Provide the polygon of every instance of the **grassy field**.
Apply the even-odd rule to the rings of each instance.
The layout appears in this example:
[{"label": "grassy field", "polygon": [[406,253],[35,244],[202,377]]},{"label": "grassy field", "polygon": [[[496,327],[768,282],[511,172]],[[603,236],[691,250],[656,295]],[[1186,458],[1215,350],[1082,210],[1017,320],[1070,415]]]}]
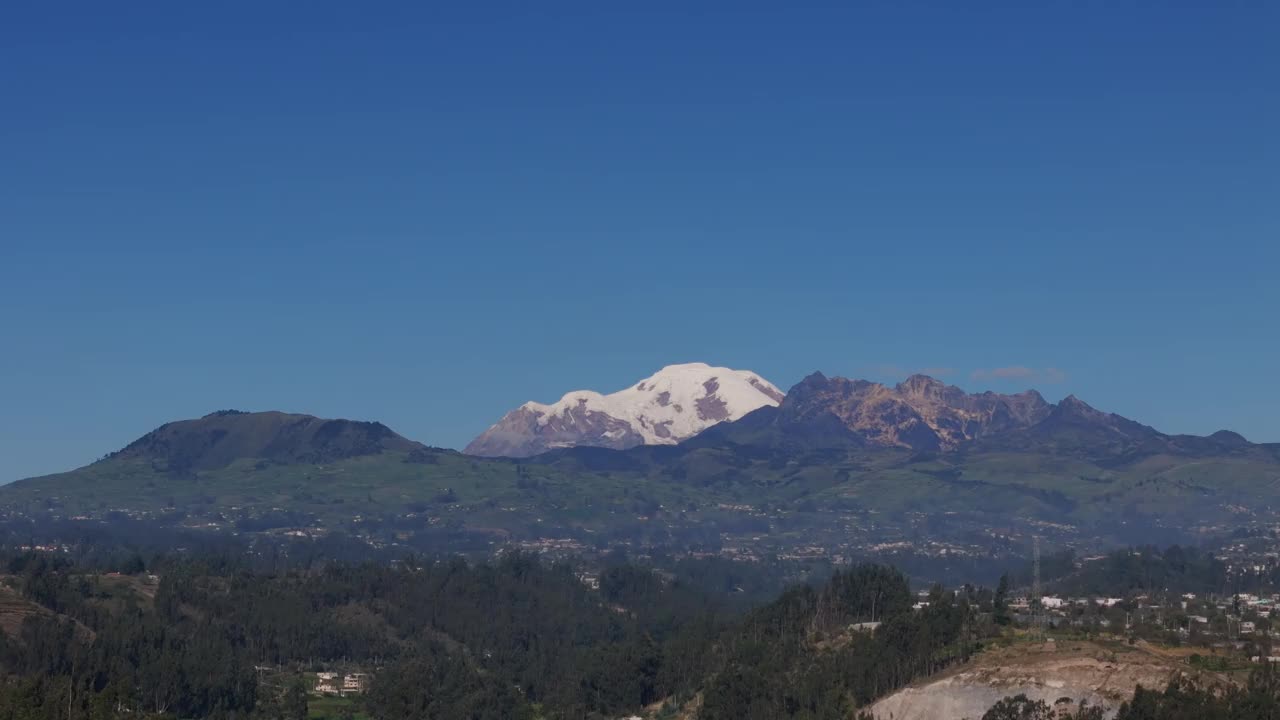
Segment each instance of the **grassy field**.
[{"label": "grassy field", "polygon": [[346,698],[331,696],[317,697],[313,696],[308,699],[308,707],[309,717],[315,720],[338,720],[350,717],[356,720],[367,720],[368,716],[359,710],[359,702],[357,698],[351,697]]}]

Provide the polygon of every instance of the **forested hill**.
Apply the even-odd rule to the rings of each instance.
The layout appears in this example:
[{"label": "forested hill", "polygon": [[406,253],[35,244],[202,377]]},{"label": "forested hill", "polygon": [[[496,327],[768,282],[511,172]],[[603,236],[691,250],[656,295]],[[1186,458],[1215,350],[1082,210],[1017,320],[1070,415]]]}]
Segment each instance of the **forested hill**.
[{"label": "forested hill", "polygon": [[922,611],[912,610],[913,599],[901,575],[888,568],[866,564],[838,574],[820,589],[802,585],[784,594],[779,600],[752,613],[726,636],[724,656],[706,685],[700,717],[704,720],[768,720],[774,718],[845,719],[883,695],[967,657],[978,648],[981,632],[973,604],[977,597],[934,590]]},{"label": "forested hill", "polygon": [[[336,563],[320,570],[267,574],[250,572],[237,559],[156,560],[136,574],[98,575],[43,554],[13,556],[4,582],[10,599],[0,620],[0,662],[11,681],[0,687],[0,718],[95,720],[102,718],[301,718],[306,711],[305,671],[338,667],[371,673],[373,683],[358,709],[375,720],[414,718],[618,718],[664,702],[671,710],[701,706],[700,718],[841,718],[870,699],[965,655],[975,640],[967,598],[937,592],[927,612],[913,612],[905,578],[889,568],[862,565],[839,573],[821,588],[799,587],[745,616],[697,588],[639,566],[617,563],[602,573],[594,590],[570,568],[516,553],[491,563],[471,564],[459,559],[385,565]],[[876,633],[850,630],[851,623],[883,622]]]}]

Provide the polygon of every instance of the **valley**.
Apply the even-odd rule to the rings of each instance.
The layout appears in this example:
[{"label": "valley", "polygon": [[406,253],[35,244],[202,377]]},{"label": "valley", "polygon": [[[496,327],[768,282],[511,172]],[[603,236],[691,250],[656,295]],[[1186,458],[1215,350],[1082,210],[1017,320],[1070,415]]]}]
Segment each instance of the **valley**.
[{"label": "valley", "polygon": [[841,563],[859,559],[882,560],[908,569],[923,582],[993,579],[981,569],[1026,554],[1033,537],[1087,554],[1126,544],[1202,543],[1275,523],[1280,505],[1280,451],[1227,434],[1204,438],[1173,436],[1094,410],[1073,397],[1054,407],[1033,394],[1014,396],[970,395],[920,376],[895,389],[813,375],[788,392],[781,402],[717,424],[680,444],[641,445],[621,450],[584,446],[562,448],[530,458],[480,458],[412,442],[379,423],[325,420],[303,415],[225,411],[194,420],[171,423],[82,469],[0,486],[0,518],[41,528],[43,541],[59,542],[54,530],[126,522],[190,532],[315,538],[336,535],[388,552],[462,552],[482,557],[508,545],[563,555],[602,553],[616,547],[750,561],[775,558]]},{"label": "valley", "polygon": [[[972,395],[919,375],[892,387],[813,374],[779,398],[726,414],[680,442],[638,432],[618,448],[598,428],[652,420],[644,413],[605,419],[606,402],[583,424],[556,425],[556,448],[526,457],[482,457],[414,442],[381,423],[229,409],[166,424],[86,467],[0,486],[0,551],[9,557],[0,621],[18,664],[33,662],[52,643],[71,655],[49,655],[61,674],[107,643],[145,643],[138,631],[204,644],[235,659],[224,674],[203,675],[197,660],[176,649],[128,654],[131,670],[103,666],[85,691],[147,717],[177,706],[200,717],[227,717],[231,707],[286,715],[400,717],[613,718],[978,718],[1013,695],[1033,713],[1041,703],[1081,720],[1122,716],[1137,687],[1175,682],[1243,684],[1255,657],[1270,656],[1269,616],[1279,581],[1277,446],[1252,444],[1237,435],[1171,436],[1068,397],[1053,405],[1036,393]],[[639,384],[642,403],[719,391],[717,369],[697,364],[674,373],[697,384],[681,389],[660,373]],[[156,663],[188,663],[180,690],[160,681]],[[1051,602],[1048,639],[1034,637],[1034,618]],[[1046,549],[1033,581],[1030,554],[1037,542]],[[35,675],[33,692],[59,693]],[[331,683],[354,676],[349,696]],[[502,620],[475,615],[486,603]],[[1027,595],[1041,578],[1049,595]],[[250,627],[257,639],[226,639]]]}]

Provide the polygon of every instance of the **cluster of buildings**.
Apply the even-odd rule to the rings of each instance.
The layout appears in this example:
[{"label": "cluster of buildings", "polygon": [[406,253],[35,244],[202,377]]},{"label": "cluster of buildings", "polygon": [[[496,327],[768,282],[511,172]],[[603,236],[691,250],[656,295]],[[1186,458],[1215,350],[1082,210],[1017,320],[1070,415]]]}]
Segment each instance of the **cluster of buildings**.
[{"label": "cluster of buildings", "polygon": [[327,695],[347,696],[365,693],[368,689],[370,677],[365,673],[348,673],[343,675],[333,672],[322,672],[317,674],[317,682],[315,688],[316,694]]},{"label": "cluster of buildings", "polygon": [[1019,621],[1034,622],[1038,620],[1055,627],[1112,628],[1143,636],[1152,636],[1171,642],[1186,643],[1212,647],[1261,650],[1266,651],[1271,648],[1272,632],[1271,619],[1280,605],[1280,595],[1264,596],[1243,593],[1225,596],[1199,597],[1193,593],[1162,597],[1144,594],[1127,598],[1043,596],[1037,604],[1027,597],[1016,598],[1009,604]]},{"label": "cluster of buildings", "polygon": [[522,540],[512,544],[523,551],[543,554],[560,555],[575,554],[584,552],[587,548],[581,541],[571,538],[540,537],[532,540]]},{"label": "cluster of buildings", "polygon": [[[1072,607],[1084,607],[1095,606],[1101,608],[1111,608],[1123,602],[1123,598],[1109,597],[1073,597],[1067,598],[1046,595],[1041,597],[1039,606],[1045,610],[1064,611]],[[1021,596],[1013,599],[1010,604],[1011,609],[1022,612],[1029,612],[1032,608],[1032,598]]]}]

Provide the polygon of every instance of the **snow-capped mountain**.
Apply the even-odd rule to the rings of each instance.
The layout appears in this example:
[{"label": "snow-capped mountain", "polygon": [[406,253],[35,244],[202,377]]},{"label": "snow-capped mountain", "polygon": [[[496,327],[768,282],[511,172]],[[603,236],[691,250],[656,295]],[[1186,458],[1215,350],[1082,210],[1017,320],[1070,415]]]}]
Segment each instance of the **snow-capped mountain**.
[{"label": "snow-capped mountain", "polygon": [[529,457],[558,447],[589,446],[623,449],[644,444],[676,444],[719,422],[736,420],[761,406],[777,406],[784,396],[779,389],[753,372],[710,366],[704,363],[673,364],[632,386],[607,395],[588,390],[572,391],[551,405],[530,402],[510,412],[464,448],[467,454],[483,456]]}]

